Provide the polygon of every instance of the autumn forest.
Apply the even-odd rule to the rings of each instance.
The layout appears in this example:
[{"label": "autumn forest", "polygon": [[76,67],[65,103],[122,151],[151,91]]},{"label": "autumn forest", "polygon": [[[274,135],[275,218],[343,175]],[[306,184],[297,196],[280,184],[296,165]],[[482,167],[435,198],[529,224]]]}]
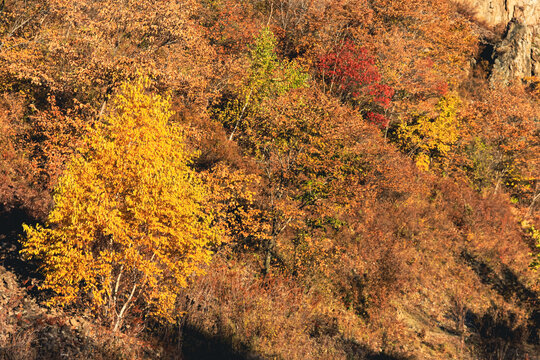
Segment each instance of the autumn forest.
[{"label": "autumn forest", "polygon": [[507,76],[508,47],[523,43],[508,39],[525,26],[515,17],[503,27],[484,22],[472,5],[463,1],[433,0],[2,0],[0,4],[0,359],[431,359],[534,360],[540,353],[540,72]]}]

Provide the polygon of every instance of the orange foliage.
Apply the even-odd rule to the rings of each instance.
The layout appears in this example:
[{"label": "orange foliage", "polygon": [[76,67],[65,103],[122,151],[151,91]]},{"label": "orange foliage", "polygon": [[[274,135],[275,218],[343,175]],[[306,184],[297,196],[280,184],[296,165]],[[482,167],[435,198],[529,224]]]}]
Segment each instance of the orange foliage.
[{"label": "orange foliage", "polygon": [[[91,290],[75,288],[59,275],[48,282],[60,294],[65,289],[72,300],[108,298],[96,275],[121,277],[124,304],[143,269],[156,285],[136,299],[137,309],[173,319],[178,309],[189,312],[183,321],[211,334],[225,336],[235,349],[248,349],[267,357],[298,358],[346,358],[411,354],[419,358],[472,358],[481,352],[479,331],[498,310],[503,320],[516,314],[514,328],[533,329],[538,279],[528,267],[536,250],[528,230],[538,229],[539,171],[537,78],[507,87],[489,86],[481,73],[486,62],[473,69],[480,44],[478,29],[450,1],[336,0],[187,0],[114,0],[110,1],[18,0],[6,2],[0,13],[0,199],[3,207],[22,206],[41,214],[50,204],[51,189],[62,179],[50,229],[31,230],[32,253],[54,264],[56,244],[70,244],[62,230],[82,231],[88,225],[65,227],[71,216],[99,206],[70,194],[69,178],[96,187],[109,175],[120,188],[132,177],[116,175],[110,163],[133,163],[140,176],[160,164],[151,158],[163,148],[181,149],[178,162],[166,163],[197,183],[197,196],[191,213],[201,214],[209,227],[223,233],[224,244],[207,244],[217,255],[206,276],[181,279],[198,283],[188,290],[167,282],[162,297],[157,284],[163,267],[153,263],[150,249],[158,238],[171,247],[160,230],[149,239],[142,224],[131,223],[131,210],[124,208],[121,228],[147,245],[137,247],[144,269],[133,266],[130,279],[120,275],[128,265],[117,252],[125,243],[106,248],[109,262],[93,268],[96,259],[70,263],[95,271]],[[100,158],[85,162],[79,153],[95,135],[113,124],[117,130],[134,122],[122,116],[111,96],[125,80],[137,78],[142,73],[153,79],[153,92],[171,97],[177,111],[166,125],[184,129],[177,142],[124,156],[103,150]],[[190,215],[166,207],[171,202],[181,207],[194,203],[177,194],[167,201],[143,184],[145,210],[186,215],[190,226],[197,223]],[[515,354],[525,354],[528,345],[508,344]],[[175,240],[180,232],[175,225],[166,238]],[[124,143],[132,136],[143,136],[133,125]],[[169,255],[161,253],[163,264],[174,265]],[[152,106],[145,101],[138,109],[149,112]],[[99,219],[110,219],[108,211],[101,209]],[[94,178],[84,176],[85,168],[93,170]],[[110,144],[101,137],[92,145]],[[149,118],[163,120],[167,112]]]}]

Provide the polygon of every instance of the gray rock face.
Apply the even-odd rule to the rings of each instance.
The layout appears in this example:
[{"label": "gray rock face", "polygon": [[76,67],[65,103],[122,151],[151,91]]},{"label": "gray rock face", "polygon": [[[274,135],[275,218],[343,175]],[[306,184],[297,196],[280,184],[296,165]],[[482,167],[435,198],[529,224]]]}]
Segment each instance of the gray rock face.
[{"label": "gray rock face", "polygon": [[457,0],[472,11],[476,19],[492,27],[505,27],[506,31],[502,41],[494,46],[492,75],[490,81],[508,83],[514,80],[532,76],[540,76],[540,0]]},{"label": "gray rock face", "polygon": [[538,47],[539,39],[539,26],[527,26],[515,18],[508,24],[506,36],[500,43],[495,46],[493,57],[494,61],[491,77],[492,82],[508,83],[515,79],[520,79],[535,75],[539,75],[540,65],[539,58],[540,52]]},{"label": "gray rock face", "polygon": [[531,53],[531,58],[532,62],[531,71],[532,75],[535,76],[540,77],[540,25],[536,25],[532,38]]},{"label": "gray rock face", "polygon": [[517,17],[524,19],[526,25],[534,25],[540,23],[540,7],[538,0],[457,0],[457,2],[463,5],[467,8],[471,10],[475,18],[485,23],[489,26],[494,27],[500,26],[504,27],[513,19]]}]

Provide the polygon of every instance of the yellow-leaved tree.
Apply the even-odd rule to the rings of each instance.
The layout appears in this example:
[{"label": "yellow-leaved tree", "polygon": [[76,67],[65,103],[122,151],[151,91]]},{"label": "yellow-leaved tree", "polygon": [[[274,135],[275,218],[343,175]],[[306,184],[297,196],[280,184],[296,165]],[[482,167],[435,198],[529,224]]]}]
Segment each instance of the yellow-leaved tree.
[{"label": "yellow-leaved tree", "polygon": [[22,251],[26,256],[40,259],[45,277],[43,288],[55,291],[51,303],[62,305],[77,303],[88,303],[97,315],[110,324],[116,332],[129,314],[140,315],[150,314],[166,321],[174,321],[176,297],[180,289],[186,286],[190,276],[202,272],[202,266],[210,261],[211,255],[208,245],[218,241],[218,235],[210,227],[212,217],[204,210],[205,191],[197,175],[189,166],[192,156],[185,148],[182,129],[169,121],[171,114],[169,101],[148,91],[149,81],[146,77],[124,85],[113,99],[110,113],[104,117],[104,121],[89,133],[82,148],[74,158],[60,180],[54,199],[54,207],[49,215],[46,226],[24,227],[27,237]]},{"label": "yellow-leaved tree", "polygon": [[458,116],[458,112],[460,104],[460,98],[456,95],[451,94],[440,98],[436,106],[437,114],[434,118],[423,114],[415,115],[412,122],[402,121],[397,130],[397,143],[404,151],[413,156],[418,167],[422,170],[427,171],[433,166],[442,168],[446,167],[449,161],[448,157],[451,151],[452,147],[458,140],[460,136],[460,121]]}]

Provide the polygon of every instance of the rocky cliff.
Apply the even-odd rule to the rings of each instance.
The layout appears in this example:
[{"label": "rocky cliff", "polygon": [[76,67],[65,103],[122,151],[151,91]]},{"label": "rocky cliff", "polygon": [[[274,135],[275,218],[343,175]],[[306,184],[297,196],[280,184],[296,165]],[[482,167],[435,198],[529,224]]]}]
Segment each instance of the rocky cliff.
[{"label": "rocky cliff", "polygon": [[516,17],[521,18],[521,16],[527,25],[535,25],[539,23],[540,9],[539,0],[457,0],[457,2],[462,4],[471,10],[477,19],[492,27],[505,26]]},{"label": "rocky cliff", "polygon": [[492,59],[493,66],[491,76],[492,81],[507,83],[515,79],[520,79],[531,76],[540,76],[540,0],[457,0],[471,10],[475,18],[491,28],[505,28],[502,40],[495,44]]}]

